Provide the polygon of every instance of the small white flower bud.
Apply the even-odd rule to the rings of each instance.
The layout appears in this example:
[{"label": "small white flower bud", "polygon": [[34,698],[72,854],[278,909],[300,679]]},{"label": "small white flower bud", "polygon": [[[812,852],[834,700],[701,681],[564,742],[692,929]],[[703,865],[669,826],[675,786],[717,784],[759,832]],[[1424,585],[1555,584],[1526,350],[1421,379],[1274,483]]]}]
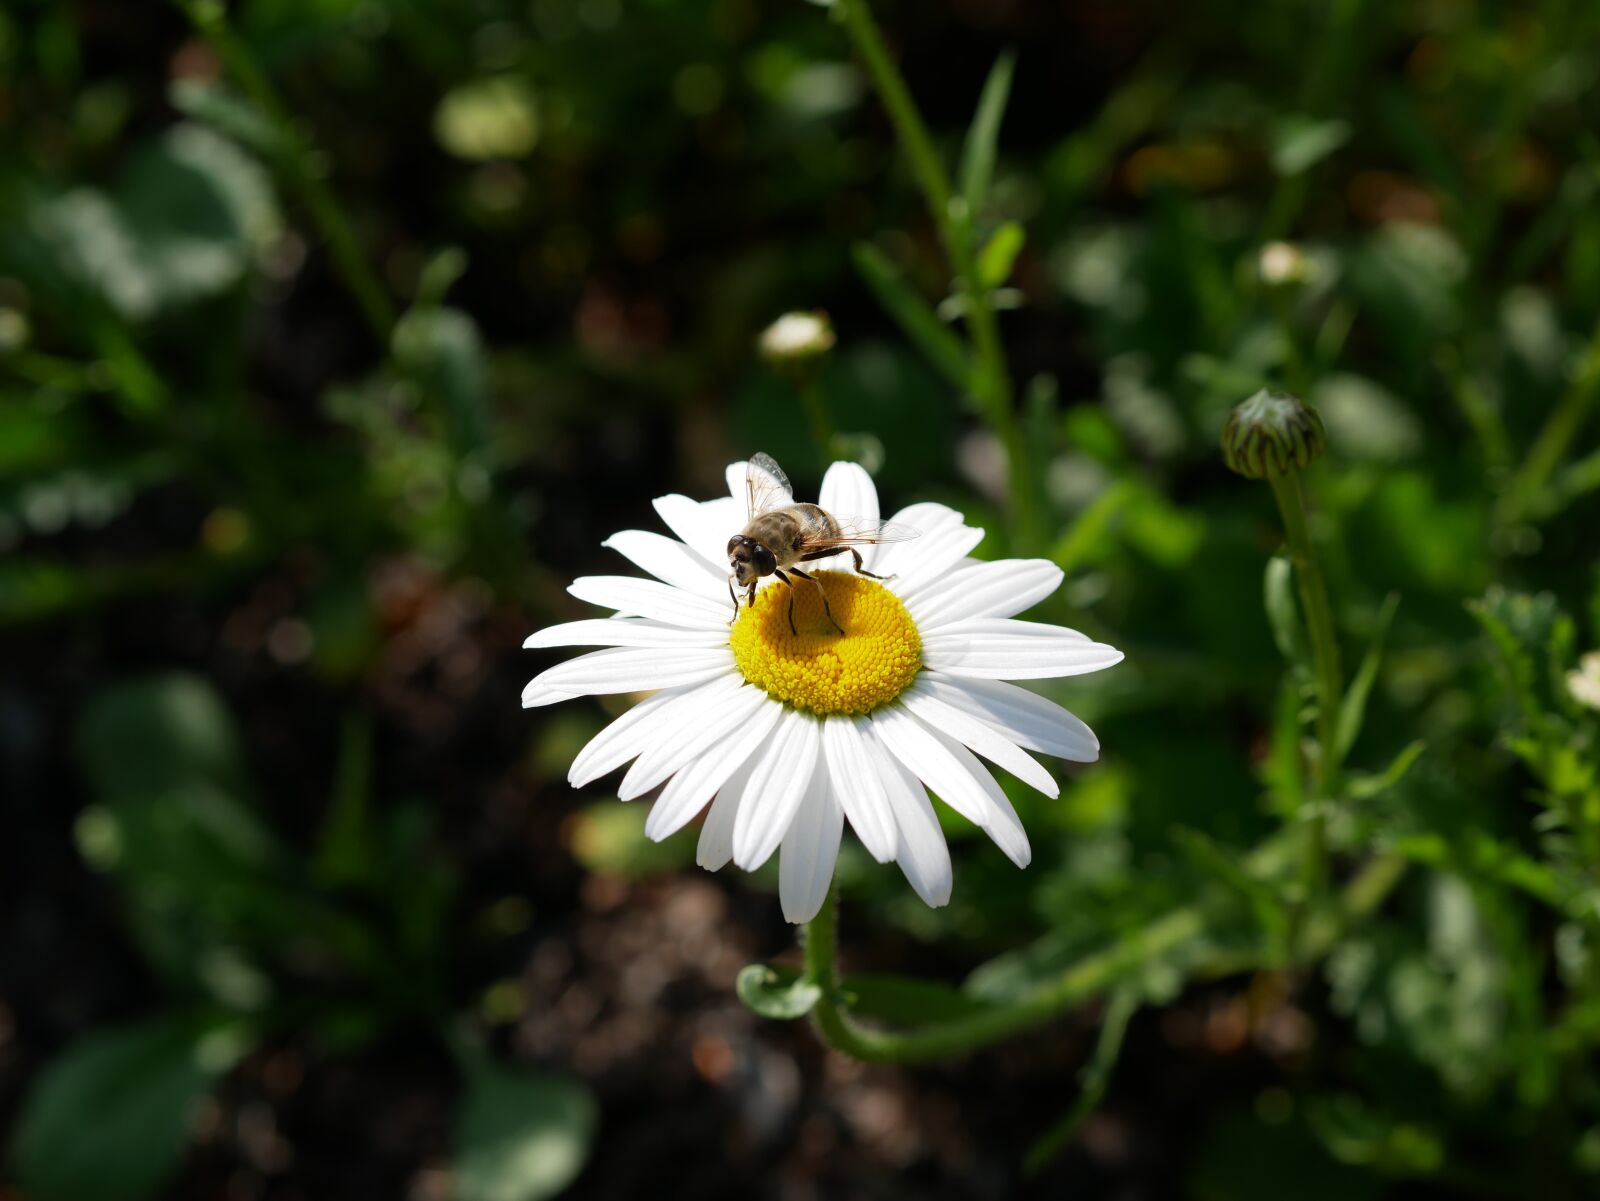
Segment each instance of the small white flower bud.
[{"label": "small white flower bud", "polygon": [[1261,280],[1269,287],[1283,287],[1305,283],[1310,278],[1311,266],[1308,258],[1299,245],[1283,241],[1273,241],[1261,247],[1258,262],[1258,268]]},{"label": "small white flower bud", "polygon": [[836,338],[827,314],[820,311],[796,311],[782,315],[764,330],[759,337],[758,344],[761,354],[770,362],[779,366],[792,366],[807,363],[828,353],[835,344]]}]

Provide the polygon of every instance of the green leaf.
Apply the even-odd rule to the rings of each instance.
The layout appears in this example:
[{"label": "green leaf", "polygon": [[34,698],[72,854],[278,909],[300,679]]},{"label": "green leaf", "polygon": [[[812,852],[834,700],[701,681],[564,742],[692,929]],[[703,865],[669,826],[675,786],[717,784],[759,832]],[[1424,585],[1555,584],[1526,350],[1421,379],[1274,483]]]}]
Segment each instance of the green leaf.
[{"label": "green leaf", "polygon": [[1311,670],[1310,657],[1294,596],[1291,563],[1287,557],[1280,555],[1269,560],[1264,575],[1264,604],[1274,641],[1282,655],[1300,677],[1309,679]]},{"label": "green leaf", "polygon": [[169,99],[174,108],[196,121],[206,125],[269,158],[279,157],[289,150],[281,133],[253,102],[220,82],[196,78],[183,78],[174,82],[169,89]]},{"label": "green leaf", "polygon": [[914,1025],[964,1018],[991,1008],[988,1002],[939,982],[888,974],[865,974],[850,977],[843,982],[842,993],[849,1008],[858,1015],[903,1025]]},{"label": "green leaf", "polygon": [[1274,716],[1269,755],[1263,767],[1263,773],[1271,789],[1276,812],[1285,817],[1301,812],[1305,788],[1301,731],[1301,700],[1299,684],[1286,678],[1279,690]]},{"label": "green leaf", "polygon": [[457,1108],[454,1129],[454,1194],[459,1201],[537,1201],[560,1194],[577,1176],[588,1157],[597,1121],[597,1108],[591,1094],[579,1084],[557,1075],[514,1071],[479,1060],[468,1060],[465,1092]]},{"label": "green leaf", "polygon": [[1407,744],[1383,772],[1369,775],[1353,774],[1347,779],[1346,790],[1352,799],[1368,799],[1387,792],[1400,782],[1426,748],[1426,744],[1420,740]]},{"label": "green leaf", "polygon": [[792,1020],[802,1017],[810,1011],[822,995],[821,987],[792,968],[776,968],[760,964],[751,964],[741,970],[736,981],[736,992],[742,1002],[758,1015],[775,1020]]},{"label": "green leaf", "polygon": [[1289,915],[1276,890],[1266,881],[1250,873],[1242,864],[1236,852],[1225,851],[1201,831],[1181,826],[1174,834],[1180,848],[1199,869],[1217,881],[1243,901],[1260,927],[1268,946],[1283,954],[1287,954]]},{"label": "green leaf", "polygon": [[157,795],[169,790],[199,783],[231,788],[240,781],[240,749],[232,719],[212,686],[196,676],[173,674],[138,678],[104,688],[91,699],[79,726],[77,742],[80,759],[101,801]]},{"label": "green leaf", "polygon": [[1094,1054],[1079,1075],[1081,1090],[1076,1101],[1049,1130],[1034,1143],[1026,1156],[1024,1170],[1028,1176],[1036,1175],[1050,1164],[1100,1106],[1121,1051],[1128,1024],[1140,1006],[1142,997],[1139,988],[1130,984],[1115,990],[1107,1004]]},{"label": "green leaf", "polygon": [[47,1065],[25,1100],[11,1150],[16,1176],[32,1201],[134,1201],[154,1195],[172,1173],[184,1149],[192,1111],[219,1074],[231,1066],[245,1048],[238,1031],[221,1030],[188,1016],[166,1015],[134,1024],[101,1030],[79,1039]]},{"label": "green leaf", "polygon": [[959,188],[969,219],[980,210],[987,196],[992,180],[1000,128],[1009,97],[1015,65],[1015,53],[1007,50],[996,59],[986,80],[963,150],[960,167]]},{"label": "green leaf", "polygon": [[1026,236],[1024,229],[1018,222],[1008,221],[995,230],[979,253],[977,267],[980,287],[986,290],[1000,287],[1009,277],[1016,258],[1025,244]]},{"label": "green leaf", "polygon": [[1335,745],[1336,761],[1342,761],[1356,741],[1363,724],[1366,706],[1381,662],[1383,643],[1398,606],[1398,594],[1390,593],[1380,609],[1375,625],[1371,642],[1364,658],[1342,700],[1336,722]]},{"label": "green leaf", "polygon": [[401,319],[394,330],[392,350],[399,367],[416,381],[440,411],[449,434],[450,443],[457,455],[486,455],[491,448],[488,370],[481,334],[472,318],[461,310],[443,307],[413,309]]},{"label": "green leaf", "polygon": [[1446,1163],[1446,1149],[1436,1129],[1401,1119],[1373,1107],[1351,1093],[1312,1099],[1307,1108],[1310,1128],[1334,1157],[1344,1163],[1364,1167],[1388,1177],[1427,1177],[1440,1171]]},{"label": "green leaf", "polygon": [[1276,133],[1271,157],[1274,169],[1281,175],[1291,176],[1303,173],[1335,151],[1349,140],[1352,131],[1347,123],[1338,119],[1319,120],[1300,115],[1285,118]]},{"label": "green leaf", "polygon": [[884,309],[935,368],[960,389],[967,392],[972,386],[972,372],[967,348],[960,338],[941,322],[926,302],[913,290],[890,260],[870,243],[857,243],[853,249],[853,260],[858,271]]},{"label": "green leaf", "polygon": [[696,834],[691,828],[658,842],[645,834],[647,808],[606,799],[585,807],[571,819],[568,841],[574,857],[589,871],[612,873],[630,878],[643,878],[683,869],[693,863]]},{"label": "green leaf", "polygon": [[353,712],[346,715],[341,731],[340,751],[333,794],[319,837],[312,868],[318,882],[334,886],[364,883],[370,879],[375,867],[374,840],[370,816],[373,749],[372,720],[366,713]]}]

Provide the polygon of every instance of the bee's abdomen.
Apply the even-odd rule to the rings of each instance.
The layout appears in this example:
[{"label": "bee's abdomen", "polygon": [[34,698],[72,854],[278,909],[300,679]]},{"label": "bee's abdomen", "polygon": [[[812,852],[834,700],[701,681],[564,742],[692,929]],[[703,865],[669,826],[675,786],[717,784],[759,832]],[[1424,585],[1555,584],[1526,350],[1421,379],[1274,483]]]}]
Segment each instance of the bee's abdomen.
[{"label": "bee's abdomen", "polygon": [[807,503],[798,503],[791,508],[797,516],[803,528],[797,532],[794,545],[797,549],[802,543],[839,537],[840,531],[838,523],[828,512],[816,505]]}]

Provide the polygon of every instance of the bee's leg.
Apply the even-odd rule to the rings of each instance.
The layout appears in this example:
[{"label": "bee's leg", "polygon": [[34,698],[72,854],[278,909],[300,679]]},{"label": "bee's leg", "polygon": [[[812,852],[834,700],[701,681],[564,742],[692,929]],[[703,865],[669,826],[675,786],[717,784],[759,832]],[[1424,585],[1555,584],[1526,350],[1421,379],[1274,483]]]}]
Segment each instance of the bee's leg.
[{"label": "bee's leg", "polygon": [[[776,570],[773,574],[789,588],[788,623],[791,630],[791,634],[797,636],[797,630],[795,625],[793,613],[795,601],[794,587],[792,582],[783,570]],[[795,569],[791,569],[798,575],[803,573]]]},{"label": "bee's leg", "polygon": [[753,607],[757,589],[757,581],[753,580],[749,585],[746,597],[746,607]]},{"label": "bee's leg", "polygon": [[739,613],[739,600],[734,588],[734,577],[731,573],[728,577],[728,588],[733,607],[733,616],[730,620],[730,625],[737,621]]},{"label": "bee's leg", "polygon": [[798,567],[789,570],[795,575],[812,583],[821,599],[824,610],[828,620],[842,636],[845,633],[832,614],[826,592],[818,579]]},{"label": "bee's leg", "polygon": [[876,580],[886,580],[896,578],[893,576],[881,576],[865,570],[863,566],[863,558],[857,549],[850,546],[849,550],[854,560],[854,568],[857,574]]}]

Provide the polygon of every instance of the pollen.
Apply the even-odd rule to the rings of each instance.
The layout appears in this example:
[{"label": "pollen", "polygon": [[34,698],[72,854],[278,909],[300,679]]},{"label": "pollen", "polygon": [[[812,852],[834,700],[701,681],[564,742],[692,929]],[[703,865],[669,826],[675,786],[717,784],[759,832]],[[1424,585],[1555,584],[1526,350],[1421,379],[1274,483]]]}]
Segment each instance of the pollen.
[{"label": "pollen", "polygon": [[780,583],[760,589],[752,606],[742,608],[729,639],[737,665],[745,679],[792,707],[819,715],[866,714],[894,700],[910,686],[922,664],[920,633],[896,594],[874,581],[846,572],[816,572],[834,618],[843,633],[828,621],[816,587],[796,578],[792,594],[794,634],[790,630],[789,609],[792,590]]}]

